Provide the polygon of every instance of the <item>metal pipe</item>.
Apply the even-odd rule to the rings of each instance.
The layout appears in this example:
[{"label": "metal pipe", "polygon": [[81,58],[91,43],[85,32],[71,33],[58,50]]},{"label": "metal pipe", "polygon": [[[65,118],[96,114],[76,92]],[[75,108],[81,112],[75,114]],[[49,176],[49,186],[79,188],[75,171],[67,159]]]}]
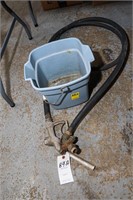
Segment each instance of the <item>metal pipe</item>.
[{"label": "metal pipe", "polygon": [[70,157],[72,158],[81,164],[90,169],[93,170],[96,168],[95,166],[91,164],[87,161],[74,154],[70,152],[69,153]]}]

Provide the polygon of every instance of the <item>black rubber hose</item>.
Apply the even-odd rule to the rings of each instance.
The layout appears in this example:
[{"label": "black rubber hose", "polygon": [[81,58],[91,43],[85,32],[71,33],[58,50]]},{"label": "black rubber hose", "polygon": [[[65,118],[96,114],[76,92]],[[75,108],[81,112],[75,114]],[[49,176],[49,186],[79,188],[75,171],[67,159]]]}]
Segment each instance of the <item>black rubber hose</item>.
[{"label": "black rubber hose", "polygon": [[45,119],[49,121],[53,121],[51,114],[50,107],[48,103],[46,102],[48,101],[43,100],[44,111]]},{"label": "black rubber hose", "polygon": [[70,29],[81,26],[96,26],[104,28],[112,32],[117,35],[121,42],[122,48],[121,47],[121,52],[117,59],[112,62],[101,67],[100,70],[105,70],[115,66],[114,70],[108,78],[100,88],[85,105],[77,115],[71,124],[69,128],[69,130],[73,135],[79,125],[85,117],[91,110],[101,99],[107,92],[112,86],[116,81],[121,73],[124,67],[128,57],[129,51],[129,42],[128,37],[124,29],[119,25],[113,21],[109,19],[98,17],[89,17],[91,18],[86,18],[79,20],[76,21],[68,25],[61,29],[53,35],[49,42],[60,39],[60,37],[62,34]]}]

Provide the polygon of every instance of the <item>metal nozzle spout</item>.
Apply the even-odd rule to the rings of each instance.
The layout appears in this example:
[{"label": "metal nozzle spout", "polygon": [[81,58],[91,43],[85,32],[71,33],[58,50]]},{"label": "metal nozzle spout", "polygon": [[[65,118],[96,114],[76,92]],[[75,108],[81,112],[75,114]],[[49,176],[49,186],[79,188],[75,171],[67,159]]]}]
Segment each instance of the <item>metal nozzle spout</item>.
[{"label": "metal nozzle spout", "polygon": [[74,153],[69,152],[70,157],[72,158],[81,164],[90,169],[93,170],[96,168],[95,166],[91,164],[87,161],[86,161],[78,156],[73,154]]}]

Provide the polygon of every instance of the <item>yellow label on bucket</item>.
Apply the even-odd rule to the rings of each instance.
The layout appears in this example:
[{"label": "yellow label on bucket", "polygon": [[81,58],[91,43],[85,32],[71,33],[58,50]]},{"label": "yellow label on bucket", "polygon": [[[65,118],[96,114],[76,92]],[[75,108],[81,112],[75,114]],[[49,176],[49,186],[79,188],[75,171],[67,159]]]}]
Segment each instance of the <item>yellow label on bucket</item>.
[{"label": "yellow label on bucket", "polygon": [[79,98],[80,97],[80,93],[78,92],[74,93],[72,93],[71,96],[71,100],[75,100]]}]

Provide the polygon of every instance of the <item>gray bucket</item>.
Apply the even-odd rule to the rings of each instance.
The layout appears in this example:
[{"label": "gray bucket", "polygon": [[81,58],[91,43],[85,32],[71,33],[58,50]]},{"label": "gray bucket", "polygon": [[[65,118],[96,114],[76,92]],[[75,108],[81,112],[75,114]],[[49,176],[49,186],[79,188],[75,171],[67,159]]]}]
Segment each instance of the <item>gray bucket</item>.
[{"label": "gray bucket", "polygon": [[93,55],[89,46],[82,44],[78,39],[74,38],[67,38],[69,39],[64,39],[49,43],[40,47],[35,49],[30,53],[28,62],[24,66],[24,72],[25,80],[30,80],[31,83],[34,89],[40,92],[55,109],[62,109],[78,105],[88,100],[89,96],[88,83],[91,70],[90,64],[94,59]]}]

